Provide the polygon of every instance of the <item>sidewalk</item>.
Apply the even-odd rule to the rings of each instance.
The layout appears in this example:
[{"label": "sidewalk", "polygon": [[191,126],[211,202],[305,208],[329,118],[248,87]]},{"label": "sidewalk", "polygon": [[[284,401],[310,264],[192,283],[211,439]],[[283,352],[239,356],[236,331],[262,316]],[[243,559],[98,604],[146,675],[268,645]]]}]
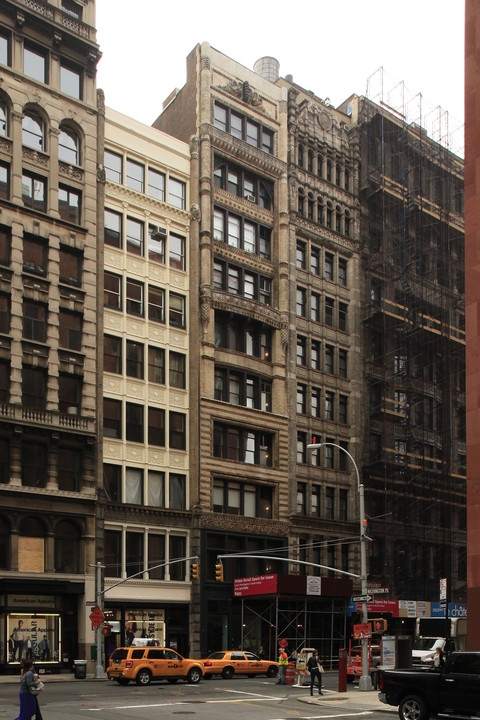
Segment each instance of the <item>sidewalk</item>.
[{"label": "sidewalk", "polygon": [[345,692],[340,693],[324,689],[324,696],[315,695],[310,697],[309,690],[307,695],[296,698],[300,702],[313,705],[332,705],[343,707],[346,705],[360,706],[364,709],[387,712],[397,713],[397,708],[383,703],[378,698],[378,691],[361,691],[357,688],[350,688]]},{"label": "sidewalk", "polygon": [[[39,674],[40,680],[46,684],[51,683],[71,681],[82,683],[82,679],[76,679],[73,672],[67,672],[65,673]],[[0,675],[0,685],[7,684],[19,684],[20,680],[20,672],[16,675]],[[94,680],[94,674],[92,673],[86,676],[85,680]],[[102,678],[99,680],[106,680],[106,675]]]}]

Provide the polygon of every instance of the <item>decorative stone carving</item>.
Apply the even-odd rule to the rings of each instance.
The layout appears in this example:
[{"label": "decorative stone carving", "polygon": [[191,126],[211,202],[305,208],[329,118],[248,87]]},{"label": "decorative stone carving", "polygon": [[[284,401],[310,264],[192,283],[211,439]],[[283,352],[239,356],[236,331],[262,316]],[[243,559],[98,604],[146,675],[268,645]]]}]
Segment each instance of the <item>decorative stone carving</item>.
[{"label": "decorative stone carving", "polygon": [[206,332],[210,319],[210,312],[212,304],[212,301],[210,293],[209,288],[203,286],[200,291],[201,317],[201,322],[205,332]]},{"label": "decorative stone carving", "polygon": [[192,204],[191,206],[190,213],[192,222],[193,221],[200,221],[201,215],[200,207],[196,204]]},{"label": "decorative stone carving", "polygon": [[211,65],[210,60],[210,58],[206,57],[202,57],[201,61],[201,65],[202,69],[206,69],[210,70]]},{"label": "decorative stone carving", "polygon": [[283,355],[285,356],[287,355],[288,345],[289,335],[288,326],[286,325],[282,325],[280,335]]},{"label": "decorative stone carving", "polygon": [[194,157],[198,159],[199,151],[199,140],[198,136],[194,135],[193,134],[190,138],[190,153],[192,158],[195,158]]},{"label": "decorative stone carving", "polygon": [[318,115],[317,120],[318,123],[323,130],[328,131],[332,128],[332,118],[329,113],[325,111],[321,111]]},{"label": "decorative stone carving", "polygon": [[103,165],[99,165],[97,169],[97,179],[100,183],[105,184],[106,180],[106,173]]},{"label": "decorative stone carving", "polygon": [[244,102],[257,108],[261,108],[263,104],[263,100],[260,94],[253,90],[251,88],[247,81],[244,82],[232,79],[224,86],[220,86],[219,89],[238,98]]}]

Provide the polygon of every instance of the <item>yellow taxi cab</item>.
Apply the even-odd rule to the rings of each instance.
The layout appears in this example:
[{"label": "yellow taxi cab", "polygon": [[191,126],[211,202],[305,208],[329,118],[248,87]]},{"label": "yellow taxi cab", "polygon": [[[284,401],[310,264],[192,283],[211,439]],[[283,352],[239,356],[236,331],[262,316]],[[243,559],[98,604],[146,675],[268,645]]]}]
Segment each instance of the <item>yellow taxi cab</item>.
[{"label": "yellow taxi cab", "polygon": [[110,657],[107,672],[108,680],[114,680],[122,685],[127,685],[130,681],[134,681],[139,685],[148,686],[151,681],[164,679],[171,683],[176,683],[178,679],[182,679],[189,683],[197,684],[204,675],[204,668],[201,661],[184,658],[173,649],[162,647],[140,647],[132,646],[116,648]]},{"label": "yellow taxi cab", "polygon": [[234,675],[246,675],[249,677],[254,677],[261,674],[267,675],[267,677],[275,677],[278,672],[278,662],[260,659],[257,655],[248,651],[219,651],[211,654],[205,659],[199,661],[204,665],[204,676],[206,680],[214,675],[220,675],[227,680]]}]

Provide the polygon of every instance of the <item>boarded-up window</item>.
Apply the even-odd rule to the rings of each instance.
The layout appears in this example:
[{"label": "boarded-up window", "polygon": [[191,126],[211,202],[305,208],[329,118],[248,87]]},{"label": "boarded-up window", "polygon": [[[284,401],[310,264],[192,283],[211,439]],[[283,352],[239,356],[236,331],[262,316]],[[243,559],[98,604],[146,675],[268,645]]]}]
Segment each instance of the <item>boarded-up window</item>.
[{"label": "boarded-up window", "polygon": [[20,536],[18,540],[18,568],[19,572],[29,572],[44,573],[44,538],[40,537],[24,537]]}]

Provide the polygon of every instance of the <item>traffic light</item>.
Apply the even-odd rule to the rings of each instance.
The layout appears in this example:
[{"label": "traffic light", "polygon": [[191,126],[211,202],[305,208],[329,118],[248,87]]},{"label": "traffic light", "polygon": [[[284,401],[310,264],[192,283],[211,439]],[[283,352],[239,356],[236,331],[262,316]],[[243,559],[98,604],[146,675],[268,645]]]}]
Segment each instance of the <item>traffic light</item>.
[{"label": "traffic light", "polygon": [[225,581],[224,580],[223,563],[217,563],[216,566],[215,576],[217,581],[221,582]]},{"label": "traffic light", "polygon": [[198,563],[192,563],[191,568],[192,579],[198,579],[199,577],[199,568]]},{"label": "traffic light", "polygon": [[381,634],[387,631],[388,625],[388,624],[387,620],[383,619],[376,619],[371,621],[372,628],[372,632],[377,634]]}]

